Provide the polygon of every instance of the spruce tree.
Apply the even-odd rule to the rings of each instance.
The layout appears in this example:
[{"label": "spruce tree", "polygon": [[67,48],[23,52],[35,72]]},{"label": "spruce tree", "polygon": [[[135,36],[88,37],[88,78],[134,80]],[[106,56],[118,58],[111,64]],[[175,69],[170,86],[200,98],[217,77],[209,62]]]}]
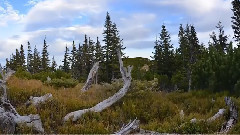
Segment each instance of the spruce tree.
[{"label": "spruce tree", "polygon": [[41,62],[42,64],[40,55],[36,47],[35,45],[33,56],[32,65],[33,70],[32,68],[32,72],[34,73],[36,73],[40,72]]},{"label": "spruce tree", "polygon": [[232,3],[233,9],[232,7],[233,15],[231,18],[232,18],[232,28],[234,32],[235,41],[239,44],[240,42],[240,0],[233,0]]},{"label": "spruce tree", "polygon": [[71,69],[72,77],[76,79],[78,78],[78,76],[77,71],[78,73],[77,69],[78,71],[77,62],[77,50],[74,40],[72,44],[71,59],[70,58],[71,62]]},{"label": "spruce tree", "polygon": [[227,48],[229,44],[228,42],[227,44],[228,38],[228,37],[229,36],[225,35],[224,28],[221,23],[220,20],[216,27],[218,30],[218,37],[214,31],[210,36],[210,37],[212,40],[213,41],[209,43],[209,45],[215,47],[218,51],[219,52],[224,53]]},{"label": "spruce tree", "polygon": [[62,61],[63,63],[62,71],[63,69],[63,71],[68,73],[70,71],[70,67],[69,56],[69,51],[68,53],[69,50],[67,46],[66,47],[64,56],[64,60]]},{"label": "spruce tree", "polygon": [[51,71],[56,71],[57,64],[54,58],[54,55],[52,58]]},{"label": "spruce tree", "polygon": [[105,81],[110,82],[111,82],[111,80],[116,78],[119,77],[119,70],[116,69],[120,69],[119,68],[117,56],[117,50],[121,50],[120,51],[122,55],[124,53],[122,51],[125,49],[122,44],[122,40],[120,37],[119,32],[115,23],[112,23],[109,13],[107,12],[105,23],[104,27],[105,27],[103,34],[104,39],[102,40],[106,43],[103,45],[104,53],[104,61],[105,59],[104,68],[105,68],[104,70],[108,71],[105,76]]},{"label": "spruce tree", "polygon": [[25,55],[23,45],[21,43],[20,52],[20,64],[22,68],[25,68]]},{"label": "spruce tree", "polygon": [[103,49],[99,41],[98,36],[97,39],[95,47],[95,62],[99,61],[103,62]]},{"label": "spruce tree", "polygon": [[82,76],[85,80],[86,79],[89,72],[91,68],[91,64],[89,50],[89,44],[88,40],[87,35],[85,35],[84,42],[82,48],[82,58],[81,56],[82,62],[82,70],[83,68],[82,72]]},{"label": "spruce tree", "polygon": [[32,72],[32,64],[33,56],[31,48],[30,42],[28,42],[28,47],[27,60],[27,69],[31,74]]},{"label": "spruce tree", "polygon": [[48,46],[46,42],[46,38],[45,37],[44,41],[42,53],[41,61],[42,63],[41,64],[41,68],[43,71],[47,71],[49,67],[49,60],[50,62],[49,58],[49,54],[47,48]]}]

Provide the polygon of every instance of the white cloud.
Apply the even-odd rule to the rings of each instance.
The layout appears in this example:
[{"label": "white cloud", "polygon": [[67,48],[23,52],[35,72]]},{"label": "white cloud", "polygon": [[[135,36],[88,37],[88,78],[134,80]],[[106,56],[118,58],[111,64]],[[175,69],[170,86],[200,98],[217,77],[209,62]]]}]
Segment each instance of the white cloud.
[{"label": "white cloud", "polygon": [[72,21],[77,18],[81,21],[86,21],[80,16],[88,15],[89,17],[87,18],[91,17],[91,14],[98,14],[104,11],[105,13],[106,1],[107,0],[100,0],[102,1],[96,0],[87,1],[85,0],[44,0],[46,1],[41,1],[37,3],[37,4],[33,6],[26,16],[25,20],[26,28],[27,31],[36,30],[44,28],[55,27],[61,27],[70,26],[72,25]]},{"label": "white cloud", "polygon": [[12,4],[11,6],[8,2],[4,2],[4,6],[6,7],[1,7],[0,5],[0,27],[4,27],[8,26],[9,23],[18,23],[23,19],[23,15],[20,15],[18,11],[13,9]]}]

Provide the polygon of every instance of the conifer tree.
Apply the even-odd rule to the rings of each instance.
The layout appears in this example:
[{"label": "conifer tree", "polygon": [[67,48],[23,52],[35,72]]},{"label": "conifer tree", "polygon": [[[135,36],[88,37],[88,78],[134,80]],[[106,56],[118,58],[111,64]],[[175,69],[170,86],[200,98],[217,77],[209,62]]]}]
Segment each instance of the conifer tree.
[{"label": "conifer tree", "polygon": [[42,61],[41,63],[41,58],[39,53],[35,45],[33,56],[32,65],[33,70],[32,68],[32,72],[34,73],[38,73],[40,70],[41,65]]},{"label": "conifer tree", "polygon": [[32,72],[32,64],[33,56],[31,48],[30,42],[28,42],[28,47],[27,60],[27,69],[31,74]]},{"label": "conifer tree", "polygon": [[97,39],[95,47],[95,62],[100,61],[102,62],[103,60],[103,49],[99,41],[98,36]]},{"label": "conifer tree", "polygon": [[49,67],[49,60],[50,62],[49,58],[49,54],[47,48],[48,46],[46,42],[46,38],[45,37],[44,41],[42,53],[41,61],[42,63],[41,64],[41,68],[43,71],[47,71]]},{"label": "conifer tree", "polygon": [[224,53],[227,48],[229,44],[228,42],[227,44],[228,37],[229,36],[225,35],[224,28],[221,23],[220,20],[216,27],[218,30],[218,37],[214,31],[210,36],[210,37],[212,40],[213,41],[209,43],[211,47],[212,46],[215,47],[218,51],[219,52]]},{"label": "conifer tree", "polygon": [[234,32],[234,36],[235,40],[239,45],[240,41],[240,0],[233,0],[232,3],[233,9],[232,7],[233,15],[231,18],[232,18],[232,28]]},{"label": "conifer tree", "polygon": [[77,75],[78,70],[77,63],[77,49],[74,41],[73,40],[71,55],[71,60],[70,58],[71,62],[71,69],[72,77],[76,79],[78,78],[78,73]]},{"label": "conifer tree", "polygon": [[112,81],[110,80],[117,78],[119,75],[120,74],[118,70],[117,71],[119,65],[116,63],[118,62],[116,50],[120,50],[122,55],[123,53],[122,51],[125,49],[122,44],[122,40],[120,37],[119,32],[115,23],[112,23],[109,13],[107,12],[105,23],[104,27],[105,27],[103,34],[104,39],[103,40],[105,43],[105,45],[103,45],[104,53],[104,59],[105,61],[104,66],[106,71],[108,71],[105,76],[105,81],[110,82]]},{"label": "conifer tree", "polygon": [[52,58],[51,71],[56,71],[57,64],[54,58],[54,55]]},{"label": "conifer tree", "polygon": [[25,55],[23,45],[21,43],[20,52],[20,65],[23,69],[25,66]]},{"label": "conifer tree", "polygon": [[67,46],[66,47],[64,56],[64,60],[62,61],[63,63],[62,71],[63,69],[63,71],[68,73],[70,71],[70,67],[69,56],[69,51],[68,53],[69,50]]},{"label": "conifer tree", "polygon": [[156,64],[157,64],[156,66],[157,72],[161,75],[167,75],[169,79],[172,77],[174,70],[174,56],[173,47],[171,43],[171,40],[170,35],[166,28],[164,24],[163,23],[161,32],[159,36],[159,40],[156,40],[155,45],[154,59]]}]

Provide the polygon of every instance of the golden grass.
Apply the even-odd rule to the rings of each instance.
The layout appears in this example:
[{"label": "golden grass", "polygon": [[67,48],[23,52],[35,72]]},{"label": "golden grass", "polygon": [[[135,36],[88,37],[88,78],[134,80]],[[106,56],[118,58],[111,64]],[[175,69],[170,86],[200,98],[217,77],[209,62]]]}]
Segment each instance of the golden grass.
[{"label": "golden grass", "polygon": [[[214,133],[219,129],[224,119],[222,118],[214,124],[198,123],[194,125],[188,124],[184,127],[180,129],[177,128],[180,124],[188,122],[191,118],[206,119],[213,115],[221,108],[225,108],[224,99],[225,93],[220,93],[216,94],[205,91],[195,91],[187,93],[174,92],[172,93],[156,92],[152,86],[153,81],[133,81],[131,88],[125,97],[110,107],[99,113],[88,113],[76,122],[68,122],[64,124],[62,123],[62,119],[67,113],[81,109],[88,108],[109,97],[121,88],[122,84],[117,81],[112,84],[95,85],[86,92],[81,92],[82,82],[73,88],[63,88],[55,89],[54,87],[48,86],[37,80],[25,80],[12,77],[8,82],[9,92],[8,90],[9,98],[13,105],[17,107],[17,111],[23,115],[32,114],[40,114],[46,133],[76,133],[80,134],[86,133],[90,134],[95,133],[113,133],[118,130],[122,125],[127,123],[130,119],[134,119],[137,117],[141,122],[141,127],[148,130],[152,130],[165,133]],[[30,96],[41,96],[47,93],[53,93],[53,99],[43,104],[37,108],[31,106],[27,108],[24,104]],[[20,133],[34,133],[29,131],[29,129],[21,128],[17,131]],[[179,114],[180,110],[184,110],[185,116],[182,121]],[[214,98],[215,102],[211,103],[212,98]]]}]

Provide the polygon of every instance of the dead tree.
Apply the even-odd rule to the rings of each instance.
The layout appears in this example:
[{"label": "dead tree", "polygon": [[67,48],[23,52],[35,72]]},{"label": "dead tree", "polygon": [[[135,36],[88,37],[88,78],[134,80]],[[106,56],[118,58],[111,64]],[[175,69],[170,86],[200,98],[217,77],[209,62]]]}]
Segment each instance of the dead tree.
[{"label": "dead tree", "polygon": [[108,98],[94,106],[90,108],[76,111],[70,113],[65,116],[63,120],[66,121],[70,119],[73,121],[75,121],[79,119],[82,115],[88,112],[100,112],[113,104],[123,97],[129,89],[129,86],[130,88],[132,78],[131,77],[132,66],[128,66],[128,68],[123,67],[123,62],[121,56],[120,51],[118,51],[118,55],[120,67],[120,70],[124,84],[122,88],[116,93],[112,96]]},{"label": "dead tree", "polygon": [[32,97],[32,95],[26,103],[25,102],[26,106],[32,105],[31,104],[35,106],[36,108],[39,104],[43,103],[52,98],[52,94],[50,93],[45,94],[44,96],[38,97]]},{"label": "dead tree", "polygon": [[229,117],[228,121],[223,124],[221,129],[220,132],[221,133],[226,133],[224,134],[228,133],[229,130],[237,123],[238,111],[237,107],[234,103],[230,97],[225,97],[225,102],[226,104],[229,108]]},{"label": "dead tree", "polygon": [[14,70],[7,69],[7,70],[4,74],[4,72],[1,66],[0,67],[0,71],[2,78],[2,80],[0,80],[0,87],[3,93],[2,94],[0,98],[0,124],[0,129],[1,129],[3,133],[9,133],[13,134],[15,131],[16,125],[25,125],[32,128],[39,133],[44,133],[44,129],[43,129],[41,120],[39,115],[33,115],[31,114],[27,116],[21,116],[11,104],[9,100],[7,98],[7,91],[6,82],[9,77],[16,72],[12,71]]},{"label": "dead tree", "polygon": [[89,73],[87,80],[85,84],[81,90],[82,91],[87,91],[90,87],[94,81],[95,78],[97,74],[99,66],[99,62],[96,62],[93,66]]},{"label": "dead tree", "polygon": [[123,125],[121,129],[118,131],[114,133],[116,134],[124,135],[131,134],[160,134],[160,133],[153,131],[145,130],[140,128],[140,120],[134,119],[136,120],[130,121],[127,125]]}]

